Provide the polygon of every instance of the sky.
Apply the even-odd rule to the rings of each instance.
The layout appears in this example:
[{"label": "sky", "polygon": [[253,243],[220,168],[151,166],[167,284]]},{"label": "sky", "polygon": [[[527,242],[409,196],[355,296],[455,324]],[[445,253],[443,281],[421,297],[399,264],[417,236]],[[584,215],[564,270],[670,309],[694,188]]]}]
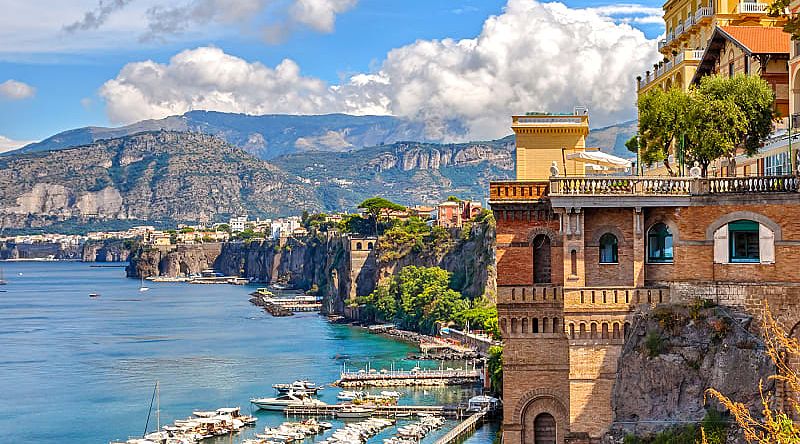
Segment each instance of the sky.
[{"label": "sky", "polygon": [[454,119],[464,124],[465,134],[439,134],[442,139],[489,139],[507,134],[509,115],[529,111],[567,112],[577,105],[589,105],[593,127],[635,118],[635,77],[657,61],[656,40],[664,32],[659,1],[626,2],[575,0],[541,2],[534,0],[0,0],[0,145],[1,152],[66,130],[86,126],[116,126],[202,109],[253,114],[283,113],[298,114],[344,113],[392,115],[424,122],[432,136],[447,127],[441,122]]}]

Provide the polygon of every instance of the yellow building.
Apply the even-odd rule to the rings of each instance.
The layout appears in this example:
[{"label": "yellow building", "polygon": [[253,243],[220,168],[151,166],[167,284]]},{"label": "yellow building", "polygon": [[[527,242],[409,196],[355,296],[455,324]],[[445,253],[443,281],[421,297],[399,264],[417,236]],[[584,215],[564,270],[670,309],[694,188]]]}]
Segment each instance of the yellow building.
[{"label": "yellow building", "polygon": [[525,115],[513,116],[512,128],[516,136],[516,164],[517,180],[546,181],[551,177],[551,165],[555,161],[560,175],[584,175],[584,165],[576,161],[565,159],[569,154],[586,150],[585,140],[589,132],[588,110],[577,108],[572,114],[530,113]]},{"label": "yellow building", "polygon": [[758,26],[769,27],[782,26],[785,20],[768,16],[765,9],[773,1],[767,0],[762,2],[742,0],[667,0],[663,7],[666,35],[665,39],[658,42],[658,49],[664,59],[651,71],[647,71],[637,78],[639,95],[655,87],[667,88],[676,87],[687,89],[693,77],[716,27],[721,26]]}]

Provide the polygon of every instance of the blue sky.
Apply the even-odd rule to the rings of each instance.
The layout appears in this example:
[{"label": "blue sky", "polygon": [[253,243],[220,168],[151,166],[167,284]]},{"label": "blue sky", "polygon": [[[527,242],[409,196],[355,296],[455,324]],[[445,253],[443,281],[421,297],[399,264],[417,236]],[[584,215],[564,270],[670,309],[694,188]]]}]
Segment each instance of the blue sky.
[{"label": "blue sky", "polygon": [[[4,15],[0,23],[0,136],[17,141],[39,140],[62,130],[91,125],[113,125],[205,107],[252,113],[294,111],[293,96],[308,101],[295,107],[299,113],[332,112],[395,114],[413,118],[439,117],[447,107],[466,108],[472,107],[440,91],[481,88],[511,91],[504,102],[494,103],[493,93],[476,95],[476,104],[486,100],[486,108],[502,114],[504,107],[572,106],[568,83],[563,86],[554,73],[537,73],[537,63],[528,61],[532,75],[543,80],[518,82],[519,70],[494,77],[475,65],[489,52],[515,54],[515,33],[520,36],[519,45],[533,48],[542,37],[524,27],[527,19],[532,27],[569,26],[570,9],[596,8],[591,13],[614,23],[613,33],[643,54],[631,62],[637,70],[649,65],[651,41],[664,31],[657,19],[660,2],[649,0],[633,3],[565,0],[566,10],[542,7],[533,0],[240,0],[244,11],[218,11],[203,17],[202,12],[222,0],[185,0],[177,3],[158,0],[41,0],[52,5],[42,17],[23,0],[0,0]],[[206,54],[206,63],[221,66],[229,62],[242,69],[260,71],[260,82],[207,85],[208,79],[196,81],[169,60],[178,53],[213,47],[220,51]],[[614,59],[613,63],[626,63],[600,35],[585,43],[568,38],[559,45],[597,47],[595,53],[578,53],[590,60]],[[158,82],[120,73],[128,63],[144,70],[146,60],[155,62],[169,81]],[[491,124],[477,111],[464,111],[464,119],[475,127],[474,136],[491,134]],[[629,112],[601,103],[607,100],[586,93],[577,97],[608,110],[609,120]],[[474,39],[485,36],[477,47],[428,44],[446,39]],[[272,86],[273,76],[281,77],[281,87],[254,100],[247,89],[260,90],[259,85]],[[287,58],[299,72],[288,79],[273,70]],[[428,110],[419,99],[407,99],[413,91],[430,95],[438,105]],[[556,97],[530,96],[527,89],[552,87]],[[485,31],[486,23],[490,16],[501,16],[502,26]],[[160,24],[169,31],[153,32],[154,12],[162,11]],[[408,67],[418,63],[427,66],[425,75],[417,77]],[[446,59],[449,55],[457,60],[438,69],[430,59]],[[314,14],[294,14],[298,5],[314,9]],[[98,20],[104,6],[122,5]],[[608,87],[608,96],[619,101],[621,92]],[[473,83],[465,85],[451,84],[461,76]],[[632,78],[635,71],[620,73],[609,65],[616,75]],[[87,29],[64,30],[75,22]],[[594,65],[599,80],[606,68]],[[511,64],[515,56],[492,63]],[[291,106],[280,107],[269,103],[288,101]],[[183,11],[170,10],[170,5],[187,6]],[[594,17],[587,17],[584,24],[592,28]],[[180,14],[184,22],[167,21]],[[577,72],[575,82],[588,81]],[[636,30],[644,32],[644,38],[634,35]],[[158,89],[171,81],[171,88]],[[329,12],[333,22],[324,19]]]}]

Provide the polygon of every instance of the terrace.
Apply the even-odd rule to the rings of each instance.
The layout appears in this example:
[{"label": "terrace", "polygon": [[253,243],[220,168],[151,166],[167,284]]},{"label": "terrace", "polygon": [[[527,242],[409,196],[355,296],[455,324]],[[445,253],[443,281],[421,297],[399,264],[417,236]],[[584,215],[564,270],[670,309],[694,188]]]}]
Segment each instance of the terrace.
[{"label": "terrace", "polygon": [[721,177],[705,178],[637,176],[581,176],[555,177],[547,181],[499,181],[490,183],[490,204],[538,201],[548,196],[552,201],[562,198],[587,197],[606,199],[617,204],[622,204],[625,199],[659,198],[662,204],[669,201],[674,205],[683,205],[688,203],[688,199],[699,196],[717,196],[722,195],[795,193],[800,191],[800,177],[793,175],[774,176]]}]

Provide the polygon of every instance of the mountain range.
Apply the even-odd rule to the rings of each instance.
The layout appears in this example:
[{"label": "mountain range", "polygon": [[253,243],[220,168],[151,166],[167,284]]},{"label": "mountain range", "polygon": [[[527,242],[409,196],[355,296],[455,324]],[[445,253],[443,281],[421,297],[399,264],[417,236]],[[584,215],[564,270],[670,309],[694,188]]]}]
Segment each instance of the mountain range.
[{"label": "mountain range", "polygon": [[[126,221],[132,224],[156,221],[170,223],[208,218],[219,220],[241,213],[263,217],[297,214],[302,211],[352,211],[363,198],[380,195],[406,205],[436,203],[451,195],[485,201],[489,181],[514,177],[514,136],[491,141],[450,144],[428,142],[422,125],[388,116],[349,116],[345,115],[301,116],[275,115],[260,116],[194,111],[184,115],[146,121],[119,128],[88,127],[67,131],[0,156],[0,222],[4,228],[100,226],[109,221]],[[630,157],[623,144],[636,130],[636,122],[625,123],[592,131],[586,145],[605,147],[604,151]]]}]

